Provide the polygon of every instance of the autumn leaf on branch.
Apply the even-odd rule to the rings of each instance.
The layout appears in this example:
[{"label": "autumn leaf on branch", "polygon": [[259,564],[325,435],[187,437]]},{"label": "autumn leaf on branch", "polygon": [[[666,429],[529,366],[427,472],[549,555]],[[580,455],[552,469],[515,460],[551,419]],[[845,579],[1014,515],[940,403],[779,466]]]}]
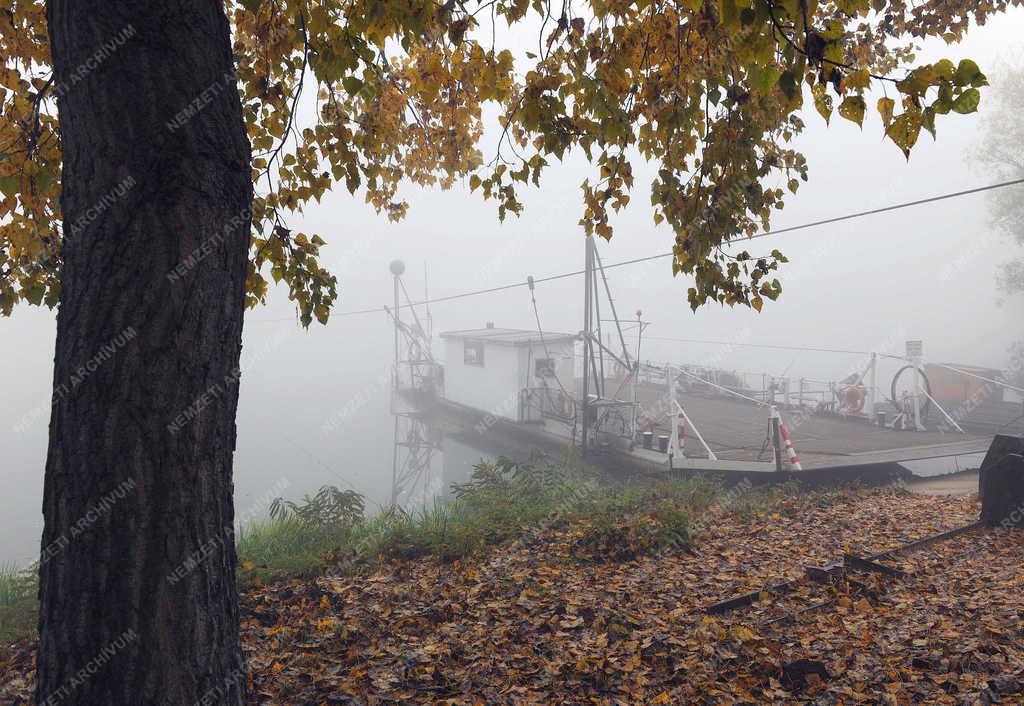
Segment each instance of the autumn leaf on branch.
[{"label": "autumn leaf on branch", "polygon": [[[352,0],[225,0],[233,30],[236,76],[253,154],[252,252],[247,284],[249,306],[265,301],[269,280],[286,283],[304,324],[326,320],[338,298],[337,278],[321,264],[323,239],[301,234],[293,224],[308,203],[321,200],[340,184],[392,220],[404,218],[409,205],[398,195],[401,183],[449,188],[467,178],[470,190],[496,202],[499,218],[521,213],[520,188],[539,185],[550,165],[577,151],[587,156],[597,172],[582,185],[580,224],[585,235],[614,236],[613,215],[631,203],[634,161],[639,158],[658,166],[651,188],[652,219],[672,229],[675,273],[693,277],[687,294],[694,309],[710,301],[758,308],[781,293],[780,279],[765,280],[783,261],[767,255],[762,268],[734,260],[723,249],[730,241],[769,228],[771,216],[809,175],[807,161],[790,146],[805,125],[805,96],[824,120],[837,115],[864,127],[869,92],[881,87],[888,94],[877,103],[885,136],[908,156],[923,128],[935,136],[940,115],[976,112],[987,78],[973,60],[917,64],[912,43],[929,37],[958,42],[970,26],[1022,1],[854,0],[685,0],[681,2],[586,0],[555,5],[544,0]],[[0,15],[0,311],[7,315],[18,301],[55,306],[59,290],[62,241],[69,235],[60,225],[61,154],[55,107],[62,93],[88,84],[89,70],[80,72],[81,85],[53,85],[43,0],[20,0]],[[479,147],[485,131],[498,132],[497,147],[486,156]],[[118,42],[133,41],[128,27],[101,50],[117,51]],[[488,104],[501,115],[497,125],[484,124]],[[534,50],[518,50],[525,35]]]}]

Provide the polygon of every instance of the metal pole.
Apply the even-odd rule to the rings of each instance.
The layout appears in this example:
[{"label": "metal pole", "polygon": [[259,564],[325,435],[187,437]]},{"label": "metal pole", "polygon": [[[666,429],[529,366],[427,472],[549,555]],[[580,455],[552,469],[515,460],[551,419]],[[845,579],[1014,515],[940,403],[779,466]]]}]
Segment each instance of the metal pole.
[{"label": "metal pole", "polygon": [[598,268],[601,275],[608,300],[611,313],[617,329],[619,338],[623,351],[623,355],[628,362],[628,351],[621,325],[615,306],[608,281],[599,254],[595,248],[595,256]]},{"label": "metal pole", "polygon": [[877,355],[872,352],[869,368],[869,376],[868,381],[869,385],[868,396],[868,418],[870,423],[874,423],[876,418],[876,399],[877,393],[876,389],[877,381]]},{"label": "metal pole", "polygon": [[782,472],[782,458],[780,438],[779,417],[777,412],[773,406],[770,421],[770,432],[773,445],[776,470]]},{"label": "metal pole", "polygon": [[641,318],[642,314],[640,310],[637,310],[638,332],[636,358],[634,362],[634,368],[631,387],[633,407],[632,408],[632,432],[634,441],[637,441],[638,434],[637,415],[638,403],[637,384],[640,373],[640,358],[642,334],[644,326]]},{"label": "metal pole", "polygon": [[637,351],[636,358],[636,362],[639,368],[639,366],[641,351],[641,346],[642,334],[644,329],[644,325],[641,318],[643,313],[639,310],[637,312],[638,330]]},{"label": "metal pole", "polygon": [[684,408],[677,402],[675,402],[678,412],[682,414],[686,422],[690,427],[704,448],[708,455],[708,459],[714,461],[718,460],[717,456],[714,453],[690,418],[687,415]]},{"label": "metal pole", "polygon": [[584,314],[583,385],[581,406],[582,412],[582,418],[581,455],[586,457],[588,444],[588,418],[590,410],[589,399],[589,370],[593,360],[592,343],[590,337],[592,326],[592,298],[593,243],[591,238],[587,236],[585,248],[585,271]]},{"label": "metal pole", "polygon": [[[604,355],[603,348],[599,347],[597,351],[597,356],[599,364],[599,372],[595,370],[595,376],[596,380],[595,389],[600,398],[606,398],[605,382]],[[599,295],[597,291],[597,273],[595,268],[592,275],[593,280],[592,289],[592,297],[595,308],[596,320],[596,331],[597,341],[602,342],[602,331],[600,310]],[[588,242],[593,245],[592,238],[588,238]],[[594,245],[594,251],[596,254],[596,245]]]},{"label": "metal pole", "polygon": [[920,371],[916,358],[913,362],[914,376],[914,398],[913,402],[914,422],[915,431],[923,431],[920,414],[920,400],[921,396]]},{"label": "metal pole", "polygon": [[400,282],[399,275],[394,275],[394,310],[395,314],[394,337],[394,354],[393,387],[396,391],[399,387],[398,380],[398,374],[400,358],[400,312],[399,308],[400,304]]},{"label": "metal pole", "polygon": [[678,422],[675,409],[677,405],[673,371],[671,365],[666,365],[666,380],[668,385],[669,403],[670,432],[668,452],[669,464],[669,469],[673,468],[674,453],[678,450]]},{"label": "metal pole", "polygon": [[392,373],[392,412],[394,416],[394,433],[391,507],[397,507],[398,483],[398,465],[400,422],[396,407],[397,401],[397,392],[399,388],[398,373],[399,369],[400,349],[400,276],[405,267],[398,259],[391,263],[390,269],[393,275],[394,293],[394,367]]},{"label": "metal pole", "polygon": [[922,390],[923,393],[944,416],[959,432],[964,434],[966,433],[962,428],[930,394],[926,390]]}]

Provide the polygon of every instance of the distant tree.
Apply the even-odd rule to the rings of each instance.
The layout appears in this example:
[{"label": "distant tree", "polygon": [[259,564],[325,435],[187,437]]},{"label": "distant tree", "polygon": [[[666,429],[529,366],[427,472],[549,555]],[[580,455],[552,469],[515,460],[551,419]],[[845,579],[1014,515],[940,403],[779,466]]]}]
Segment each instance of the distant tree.
[{"label": "distant tree", "polygon": [[[918,64],[911,46],[924,37],[958,41],[970,25],[1022,0],[483,0],[8,0],[0,11],[0,311],[8,315],[18,302],[59,306],[52,415],[45,478],[38,701],[74,706],[246,702],[234,569],[232,475],[243,309],[264,300],[269,280],[285,282],[305,324],[327,320],[337,297],[337,280],[318,263],[322,239],[289,228],[287,218],[340,183],[394,219],[407,211],[396,190],[403,181],[449,187],[459,179],[498,204],[499,216],[522,210],[517,189],[575,150],[587,155],[597,173],[582,184],[582,231],[611,238],[610,214],[629,203],[635,158],[657,164],[651,198],[655,221],[672,227],[674,273],[691,274],[690,307],[711,301],[759,308],[782,291],[774,272],[782,253],[726,255],[724,240],[768,227],[770,216],[807,176],[806,160],[790,146],[811,107],[828,121],[835,113],[862,126],[872,85],[890,92],[876,103],[887,137],[908,155],[923,129],[935,134],[937,115],[975,112],[986,78],[972,60]],[[488,103],[501,115],[497,152],[487,160],[478,147]],[[528,27],[530,51],[514,56],[516,27]],[[109,500],[130,481],[126,499]]]},{"label": "distant tree", "polygon": [[[1021,118],[1021,107],[1024,94],[1024,47],[1022,47],[1015,62],[1004,63],[997,90],[992,92],[992,101],[981,121],[981,139],[975,156],[994,179],[1005,180],[1024,177],[1024,122]],[[990,208],[989,219],[991,226],[1010,240],[1018,254],[1024,245],[1024,185],[989,192],[988,197]],[[1019,254],[1002,265],[999,279],[1001,288],[1010,295],[1024,293],[1024,255]]]}]

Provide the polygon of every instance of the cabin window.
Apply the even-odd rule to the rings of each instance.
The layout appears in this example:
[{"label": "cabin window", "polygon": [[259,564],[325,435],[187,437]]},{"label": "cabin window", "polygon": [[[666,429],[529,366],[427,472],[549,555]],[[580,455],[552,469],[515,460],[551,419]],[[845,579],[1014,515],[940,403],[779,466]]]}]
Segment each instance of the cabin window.
[{"label": "cabin window", "polygon": [[556,361],[552,358],[538,358],[535,362],[535,376],[539,378],[552,378],[556,377]]},{"label": "cabin window", "polygon": [[464,344],[464,364],[484,367],[484,344],[481,342],[474,342],[466,341]]}]

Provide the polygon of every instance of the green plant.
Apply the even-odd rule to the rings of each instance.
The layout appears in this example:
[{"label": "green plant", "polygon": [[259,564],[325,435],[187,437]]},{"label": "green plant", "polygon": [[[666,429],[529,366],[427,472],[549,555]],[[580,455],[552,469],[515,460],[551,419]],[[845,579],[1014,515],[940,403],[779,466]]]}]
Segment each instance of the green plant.
[{"label": "green plant", "polygon": [[0,569],[0,645],[5,645],[18,639],[32,635],[36,629],[38,611],[37,590],[37,565],[20,568],[12,564],[1,564]]},{"label": "green plant", "polygon": [[555,460],[536,453],[525,462],[506,458],[478,464],[467,481],[453,486],[453,498],[415,509],[390,508],[371,518],[362,517],[361,497],[329,488],[298,503],[282,500],[274,503],[270,519],[244,527],[237,538],[241,582],[323,569],[356,571],[382,560],[411,560],[428,555],[449,562],[545,528],[581,528],[590,539],[575,543],[580,550],[589,542],[595,555],[611,547],[608,559],[689,546],[691,529],[690,517],[706,509],[721,487],[704,479],[657,481],[643,479],[626,483],[600,483],[592,474],[584,473],[576,458],[567,456]]},{"label": "green plant", "polygon": [[275,499],[268,510],[272,519],[295,518],[305,524],[320,527],[330,527],[349,526],[364,519],[365,501],[364,496],[353,490],[342,490],[333,486],[323,486],[314,496],[304,495],[301,504],[281,498]]}]

